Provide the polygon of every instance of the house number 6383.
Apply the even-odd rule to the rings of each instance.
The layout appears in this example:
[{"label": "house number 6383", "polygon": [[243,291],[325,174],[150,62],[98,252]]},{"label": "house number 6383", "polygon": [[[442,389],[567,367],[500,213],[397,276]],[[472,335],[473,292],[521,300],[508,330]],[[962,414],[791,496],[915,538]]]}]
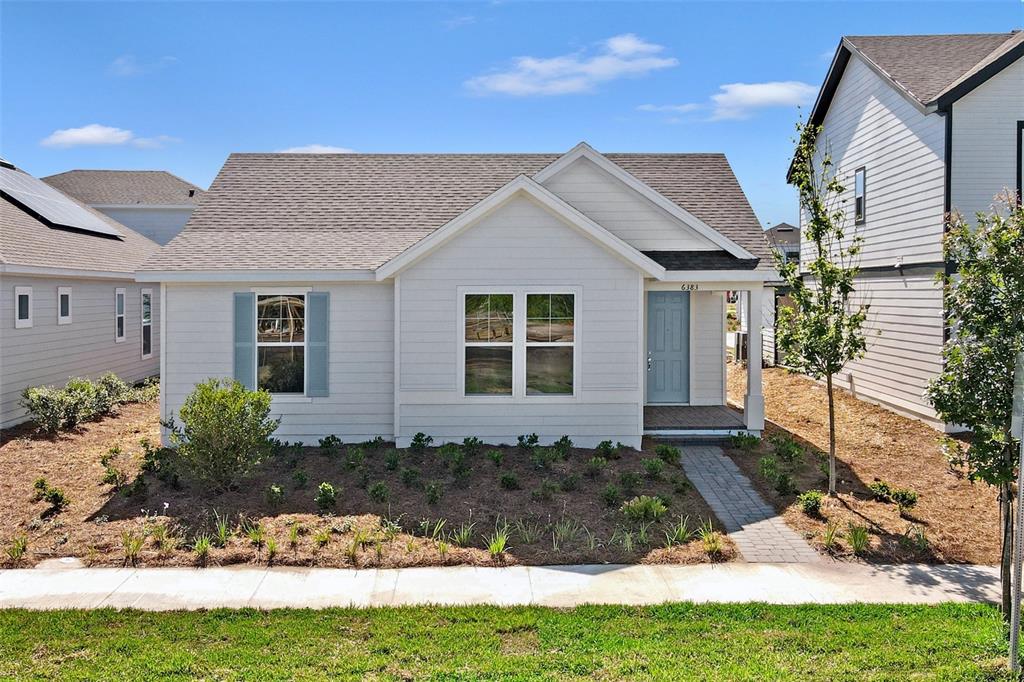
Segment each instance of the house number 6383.
[{"label": "house number 6383", "polygon": [[699,286],[698,284],[687,283],[681,285],[681,291],[694,291],[698,290]]}]

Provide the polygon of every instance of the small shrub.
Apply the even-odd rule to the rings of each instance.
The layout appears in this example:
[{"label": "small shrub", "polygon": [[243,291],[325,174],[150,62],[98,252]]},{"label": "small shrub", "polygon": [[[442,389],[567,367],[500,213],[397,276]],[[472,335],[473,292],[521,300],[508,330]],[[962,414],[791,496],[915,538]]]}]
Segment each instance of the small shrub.
[{"label": "small shrub", "polygon": [[487,538],[487,549],[492,559],[499,560],[505,552],[510,549],[509,542],[509,529],[506,523],[501,525],[496,525],[494,532]]},{"label": "small shrub", "polygon": [[493,463],[495,467],[500,467],[503,461],[504,455],[502,451],[496,450],[491,450],[487,452],[487,456]]},{"label": "small shrub", "polygon": [[320,449],[325,451],[329,454],[336,454],[340,451],[344,444],[342,440],[334,434],[331,434],[320,439],[318,445]]},{"label": "small shrub", "polygon": [[551,445],[552,449],[560,459],[567,460],[571,453],[573,446],[573,442],[567,435],[563,435]]},{"label": "small shrub", "polygon": [[396,471],[400,465],[401,459],[401,453],[396,449],[391,449],[385,454],[384,461],[385,469],[389,471]]},{"label": "small shrub", "polygon": [[594,456],[588,460],[585,466],[585,474],[591,478],[596,478],[602,475],[603,471],[607,468],[607,459],[599,456]]},{"label": "small shrub", "polygon": [[517,534],[521,542],[525,545],[532,545],[539,541],[543,532],[543,527],[538,521],[518,519],[514,525]]},{"label": "small shrub", "polygon": [[538,487],[531,492],[531,499],[538,501],[550,501],[555,493],[559,490],[559,486],[555,483],[545,478]]},{"label": "small shrub", "polygon": [[620,511],[629,519],[634,522],[642,522],[657,521],[667,512],[667,508],[662,499],[656,496],[652,496],[643,495],[634,498],[622,504]]},{"label": "small shrub", "polygon": [[294,522],[289,525],[288,532],[288,540],[289,546],[293,549],[298,547],[300,536],[303,532],[303,527],[299,524]]},{"label": "small shrub", "polygon": [[679,448],[677,447],[666,444],[658,444],[655,449],[656,456],[668,466],[679,466],[681,454]]},{"label": "small shrub", "polygon": [[563,516],[552,525],[552,549],[557,552],[563,547],[575,541],[578,537],[581,531],[580,525],[574,520]]},{"label": "small shrub", "polygon": [[369,487],[368,494],[372,501],[378,503],[383,503],[388,501],[390,495],[388,487],[384,481],[378,481]]},{"label": "small shrub", "polygon": [[433,441],[433,438],[422,432],[418,432],[412,438],[409,449],[416,454],[423,454]]},{"label": "small shrub", "polygon": [[560,458],[556,451],[552,448],[540,447],[534,447],[530,455],[531,461],[536,468],[541,469],[548,469]]},{"label": "small shrub", "polygon": [[277,507],[285,500],[285,492],[281,485],[277,484],[270,484],[265,491],[265,498],[268,504],[272,507]]},{"label": "small shrub", "polygon": [[22,392],[20,404],[26,411],[40,429],[48,434],[72,428],[79,422],[80,407],[74,402],[73,398],[64,391],[53,387],[44,386],[42,387],[28,387]]},{"label": "small shrub", "polygon": [[242,521],[242,526],[244,534],[255,547],[259,550],[264,545],[267,535],[265,527],[260,523],[252,519],[248,519]]},{"label": "small shrub", "polygon": [[326,513],[334,509],[336,505],[336,492],[334,486],[328,482],[322,482],[319,486],[314,501],[321,513]]},{"label": "small shrub", "polygon": [[308,483],[308,476],[304,470],[296,470],[292,475],[292,479],[294,487],[298,489],[301,489],[306,487]]},{"label": "small shrub", "polygon": [[888,502],[890,501],[893,488],[885,481],[878,480],[868,484],[868,487],[877,501]]},{"label": "small shrub", "polygon": [[623,496],[618,486],[612,483],[610,483],[602,490],[601,497],[604,503],[607,507],[612,508],[619,506]]},{"label": "small shrub", "polygon": [[796,493],[797,491],[795,484],[790,474],[786,473],[779,473],[774,482],[774,489],[780,496],[785,497]]},{"label": "small shrub", "polygon": [[279,424],[279,420],[269,419],[271,396],[266,390],[250,391],[236,381],[212,379],[197,385],[178,412],[183,424],[179,427],[173,420],[164,425],[169,428],[171,441],[176,445],[176,459],[198,482],[218,490],[226,490],[257,466],[272,453],[271,437]]},{"label": "small shrub", "polygon": [[358,471],[356,483],[359,488],[364,490],[368,487],[369,483],[370,473],[366,467],[361,467]]},{"label": "small shrub", "polygon": [[28,549],[28,536],[23,533],[12,539],[5,551],[10,562],[16,565],[25,557]]},{"label": "small shrub", "polygon": [[755,449],[760,445],[761,441],[760,437],[747,433],[743,433],[730,436],[730,444],[732,447],[746,451],[750,451]]},{"label": "small shrub", "polygon": [[535,432],[530,434],[518,436],[517,441],[518,447],[521,452],[528,453],[532,452],[539,444],[539,437]]},{"label": "small shrub", "polygon": [[144,544],[144,536],[131,528],[122,532],[121,539],[122,549],[124,553],[124,564],[135,566],[140,553]]},{"label": "small shrub", "polygon": [[618,458],[619,453],[617,449],[609,439],[604,441],[601,441],[595,449],[597,456],[607,459],[614,459]]},{"label": "small shrub", "polygon": [[452,531],[451,538],[452,542],[461,547],[468,547],[472,542],[472,538],[475,522],[462,522],[457,528]]},{"label": "small shrub", "polygon": [[501,475],[499,482],[502,489],[509,490],[520,490],[520,484],[517,476],[514,473],[508,472]]},{"label": "small shrub", "polygon": [[226,516],[222,517],[215,509],[214,513],[215,527],[215,534],[214,539],[216,546],[222,548],[226,546],[232,534],[232,532],[227,520]]},{"label": "small shrub", "polygon": [[454,459],[457,459],[463,455],[463,451],[458,444],[449,442],[442,445],[437,449],[437,455],[443,460],[449,462]]},{"label": "small shrub", "polygon": [[669,479],[675,493],[679,494],[683,494],[689,491],[691,484],[685,476],[677,473],[672,475],[670,479]]},{"label": "small shrub", "polygon": [[348,469],[353,470],[357,469],[363,465],[365,461],[365,450],[360,446],[351,446],[346,450],[345,461],[345,465]]},{"label": "small shrub", "polygon": [[832,521],[828,521],[823,532],[823,545],[826,550],[830,552],[834,552],[838,549],[839,531],[839,526],[837,522]]},{"label": "small shrub", "polygon": [[201,566],[206,564],[212,546],[212,540],[210,536],[202,533],[193,540],[192,550],[196,560]]},{"label": "small shrub", "polygon": [[378,452],[388,442],[381,436],[377,436],[367,441],[362,444],[363,448],[372,452]]},{"label": "small shrub", "polygon": [[62,489],[56,487],[50,486],[44,478],[37,478],[33,486],[34,490],[33,501],[45,501],[50,505],[49,509],[44,513],[48,514],[57,514],[66,508],[70,503],[70,499]]},{"label": "small shrub", "polygon": [[899,515],[903,516],[906,511],[915,507],[918,501],[918,495],[913,489],[906,488],[893,489],[890,495],[890,500],[897,505]]},{"label": "small shrub", "polygon": [[420,472],[418,469],[410,467],[403,467],[400,473],[400,479],[403,485],[407,488],[411,488],[415,487],[419,484],[420,476]]},{"label": "small shrub", "polygon": [[701,541],[703,550],[708,557],[715,559],[721,555],[723,547],[721,534],[714,529],[710,519],[702,522],[697,531],[697,535]]},{"label": "small shrub", "polygon": [[581,479],[580,475],[577,473],[573,473],[562,477],[559,483],[560,489],[564,492],[570,492],[578,490]]},{"label": "small shrub", "polygon": [[316,547],[321,548],[326,547],[331,538],[331,530],[329,527],[325,527],[317,530],[317,531],[313,536],[313,540]]},{"label": "small shrub", "polygon": [[653,480],[660,480],[664,471],[665,463],[660,459],[648,458],[641,461],[645,470],[647,477]]},{"label": "small shrub", "polygon": [[437,481],[431,481],[426,485],[425,492],[428,504],[433,505],[438,504],[444,493],[443,485]]},{"label": "small shrub", "polygon": [[471,457],[477,456],[481,451],[483,447],[483,443],[479,438],[473,437],[467,437],[463,439],[462,449],[466,456]]},{"label": "small shrub", "polygon": [[635,495],[642,484],[642,478],[640,474],[636,472],[623,472],[619,478],[619,483],[624,493],[627,497],[631,497]]},{"label": "small shrub", "polygon": [[930,543],[924,530],[919,526],[915,524],[911,524],[900,539],[901,543],[908,545],[915,550],[919,552],[925,552],[929,549]]},{"label": "small shrub", "polygon": [[820,514],[821,507],[823,499],[823,495],[820,491],[814,490],[808,490],[798,496],[797,500],[802,510],[806,515],[816,516]]},{"label": "small shrub", "polygon": [[788,463],[795,463],[804,453],[803,447],[798,444],[788,433],[777,433],[768,438],[773,447],[776,456],[782,461]]},{"label": "small shrub", "polygon": [[758,463],[758,469],[759,475],[767,481],[773,483],[779,475],[779,469],[778,460],[772,455],[761,457]]},{"label": "small shrub", "polygon": [[670,524],[667,530],[664,531],[666,548],[677,546],[685,545],[693,538],[695,531],[689,528],[689,516],[680,515],[678,522]]},{"label": "small shrub", "polygon": [[851,549],[855,555],[861,555],[868,547],[870,542],[868,530],[866,526],[851,523],[848,525],[847,538]]},{"label": "small shrub", "polygon": [[273,536],[268,536],[265,543],[266,549],[266,556],[268,565],[272,563],[278,552],[278,544],[276,538]]}]

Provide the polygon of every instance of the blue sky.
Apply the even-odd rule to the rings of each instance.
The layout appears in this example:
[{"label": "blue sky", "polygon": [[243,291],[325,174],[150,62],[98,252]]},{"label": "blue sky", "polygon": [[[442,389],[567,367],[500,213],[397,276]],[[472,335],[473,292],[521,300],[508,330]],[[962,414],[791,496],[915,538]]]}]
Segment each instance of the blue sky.
[{"label": "blue sky", "polygon": [[165,169],[207,187],[229,152],[272,151],[317,145],[367,152],[565,151],[583,139],[601,151],[720,151],[727,154],[762,223],[796,220],[795,197],[784,180],[799,103],[812,101],[841,34],[1003,32],[1024,25],[1024,1],[1012,0],[984,2],[870,3],[756,2],[558,4],[532,3],[171,3],[4,2],[0,9],[0,154],[39,177],[73,168]]}]

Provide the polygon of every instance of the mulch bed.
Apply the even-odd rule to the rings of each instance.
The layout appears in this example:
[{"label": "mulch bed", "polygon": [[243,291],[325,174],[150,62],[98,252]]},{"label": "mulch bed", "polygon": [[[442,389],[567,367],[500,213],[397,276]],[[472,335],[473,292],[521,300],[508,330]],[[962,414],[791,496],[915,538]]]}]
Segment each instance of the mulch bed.
[{"label": "mulch bed", "polygon": [[[797,492],[813,490],[827,491],[827,479],[822,463],[828,459],[828,412],[825,386],[778,368],[764,370],[764,390],[768,423],[763,443],[748,451],[734,446],[726,451],[769,502],[773,504],[789,525],[803,534],[815,547],[824,552],[823,537],[829,521],[839,526],[839,540],[830,554],[852,556],[846,534],[850,523],[866,526],[871,534],[869,549],[860,555],[865,560],[884,562],[923,562],[996,564],[999,560],[998,508],[995,489],[982,483],[970,483],[960,471],[950,469],[938,443],[942,434],[927,425],[857,399],[843,390],[836,389],[838,498],[825,498],[820,516],[811,516],[802,512],[794,494],[780,496],[759,472],[759,458],[775,452],[770,440],[776,434],[788,434],[804,447],[804,455],[791,465],[782,464],[782,470],[792,475]],[[909,488],[919,493],[918,503],[901,517],[895,505],[876,500],[867,485],[880,480],[899,488]],[[741,406],[747,382],[744,369],[731,364],[728,369],[730,401]]]},{"label": "mulch bed", "polygon": [[[736,552],[724,536],[722,554],[710,559],[698,538],[682,546],[664,547],[667,525],[688,515],[691,528],[714,516],[677,466],[668,466],[659,480],[647,477],[641,459],[654,458],[653,445],[643,452],[623,450],[596,479],[585,475],[585,463],[595,454],[593,450],[573,449],[567,459],[539,469],[518,447],[487,447],[469,459],[469,474],[459,482],[435,447],[418,454],[401,450],[394,470],[387,466],[393,443],[364,448],[364,464],[349,466],[349,445],[331,449],[286,447],[234,490],[216,495],[183,481],[176,487],[152,474],[142,474],[145,485],[129,494],[103,482],[104,470],[99,459],[115,445],[124,451],[112,460],[132,481],[138,475],[143,451],[139,439],[159,440],[157,404],[124,404],[118,415],[82,425],[75,432],[52,439],[35,435],[29,425],[3,433],[0,442],[0,539],[7,547],[14,536],[28,535],[29,552],[19,565],[31,565],[45,558],[75,556],[92,565],[192,566],[198,562],[191,546],[198,535],[217,536],[216,518],[226,519],[232,533],[223,547],[211,548],[207,564],[267,563],[332,567],[396,567],[463,564],[692,563],[729,560]],[[646,543],[638,527],[601,499],[604,488],[631,471],[640,477],[634,494],[658,495],[669,503],[666,517],[646,529]],[[33,502],[33,482],[41,476],[71,498],[66,510],[48,515],[46,501]],[[496,526],[508,523],[510,549],[496,560],[484,548]],[[320,482],[330,482],[337,491],[336,509],[321,516],[314,501]],[[271,561],[266,543],[257,547],[243,530],[259,523],[277,548]],[[126,559],[124,534],[146,538],[134,563]],[[473,523],[472,541],[462,548],[449,539],[454,529]],[[369,493],[379,481],[386,485],[388,501],[372,500]],[[285,498],[276,504],[267,500],[267,488],[279,484]],[[402,469],[418,469],[418,481],[408,487],[402,480]],[[499,481],[503,474],[514,474],[520,488],[506,490]],[[440,500],[431,504],[425,489],[433,481],[441,491]],[[503,462],[497,467],[486,453],[493,449],[503,453]],[[158,547],[159,531],[166,529],[175,540]],[[552,533],[558,526],[569,529],[557,542]],[[445,523],[433,539],[430,530],[442,519]],[[292,546],[292,526],[297,527],[297,542]]]}]

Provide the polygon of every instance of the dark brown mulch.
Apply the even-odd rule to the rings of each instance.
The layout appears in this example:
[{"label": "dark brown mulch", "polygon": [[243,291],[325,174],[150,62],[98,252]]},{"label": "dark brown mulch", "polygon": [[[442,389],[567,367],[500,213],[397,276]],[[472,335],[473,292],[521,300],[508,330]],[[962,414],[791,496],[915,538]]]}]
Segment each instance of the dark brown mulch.
[{"label": "dark brown mulch", "polygon": [[[758,460],[775,449],[767,441],[752,452],[734,448],[727,452],[766,498],[775,506],[789,525],[799,531],[823,552],[822,537],[829,521],[839,525],[838,554],[850,554],[845,535],[850,523],[866,526],[872,534],[870,547],[862,558],[884,562],[926,562],[996,564],[999,559],[998,510],[995,489],[982,483],[972,483],[948,466],[939,446],[940,433],[927,425],[860,400],[845,391],[836,390],[838,498],[826,499],[821,516],[809,516],[801,511],[794,495],[780,496],[758,472]],[[764,387],[768,425],[766,437],[786,432],[805,447],[805,456],[789,469],[799,490],[827,490],[827,479],[821,467],[828,449],[828,413],[825,386],[778,368],[764,370]],[[867,485],[882,480],[896,487],[914,489],[919,495],[918,504],[901,518],[895,505],[875,500]],[[741,406],[745,390],[745,370],[731,364],[728,369],[730,400]],[[912,541],[922,531],[928,546]]]},{"label": "dark brown mulch", "polygon": [[[541,470],[515,447],[486,448],[470,460],[470,474],[458,483],[435,447],[419,455],[401,450],[399,467],[390,471],[385,463],[392,444],[365,449],[365,465],[353,467],[347,465],[348,446],[332,452],[314,448],[286,448],[233,490],[216,495],[183,481],[177,488],[151,474],[144,474],[145,487],[128,495],[104,483],[100,457],[116,444],[125,452],[112,462],[134,480],[143,457],[139,439],[159,440],[157,404],[124,405],[119,415],[81,426],[78,431],[52,440],[35,436],[27,426],[5,434],[0,451],[0,469],[4,470],[0,499],[0,539],[5,543],[23,532],[30,538],[27,565],[48,557],[76,556],[93,565],[123,565],[125,533],[146,536],[137,564],[149,566],[195,565],[191,544],[200,535],[216,536],[216,516],[227,519],[232,533],[225,546],[211,549],[208,564],[267,563],[268,544],[256,547],[246,535],[243,527],[259,524],[276,547],[273,563],[291,565],[396,567],[451,564],[690,563],[711,561],[698,539],[680,547],[663,548],[667,523],[689,515],[691,529],[713,515],[676,466],[667,467],[660,481],[645,477],[641,459],[654,457],[653,451],[624,451],[598,479],[585,476],[584,464],[595,452],[574,448],[568,459]],[[647,528],[647,543],[618,510],[603,503],[601,491],[629,471],[641,475],[636,494],[658,495],[670,502],[667,518]],[[68,493],[71,505],[59,514],[46,515],[47,503],[32,501],[32,483],[39,476]],[[466,548],[424,537],[423,521],[442,520],[444,537],[463,524],[474,524],[471,543]],[[496,526],[508,523],[510,549],[495,561],[484,548]],[[313,499],[321,482],[330,482],[337,490],[337,505],[332,514],[321,516]],[[380,481],[388,488],[388,502],[372,501],[368,491]],[[286,495],[280,504],[271,504],[265,495],[270,484],[280,485]],[[166,527],[178,543],[159,548],[154,531]],[[419,470],[419,483],[405,487],[400,474],[405,467]],[[435,481],[442,491],[441,500],[431,505],[424,488]],[[527,542],[517,528],[518,523],[539,528],[539,537]],[[500,486],[501,474],[514,474],[521,488],[511,491]],[[560,524],[571,527],[570,538],[556,543],[552,531]],[[726,560],[735,555],[730,542],[723,537],[724,552],[713,560]],[[494,448],[504,454],[500,468],[484,454]],[[560,487],[574,473],[580,474],[572,491]],[[291,526],[299,528],[296,545],[290,543]],[[305,473],[306,484],[294,480],[298,471]],[[545,480],[551,487],[548,493],[540,493]],[[398,525],[388,533],[387,520]]]}]

